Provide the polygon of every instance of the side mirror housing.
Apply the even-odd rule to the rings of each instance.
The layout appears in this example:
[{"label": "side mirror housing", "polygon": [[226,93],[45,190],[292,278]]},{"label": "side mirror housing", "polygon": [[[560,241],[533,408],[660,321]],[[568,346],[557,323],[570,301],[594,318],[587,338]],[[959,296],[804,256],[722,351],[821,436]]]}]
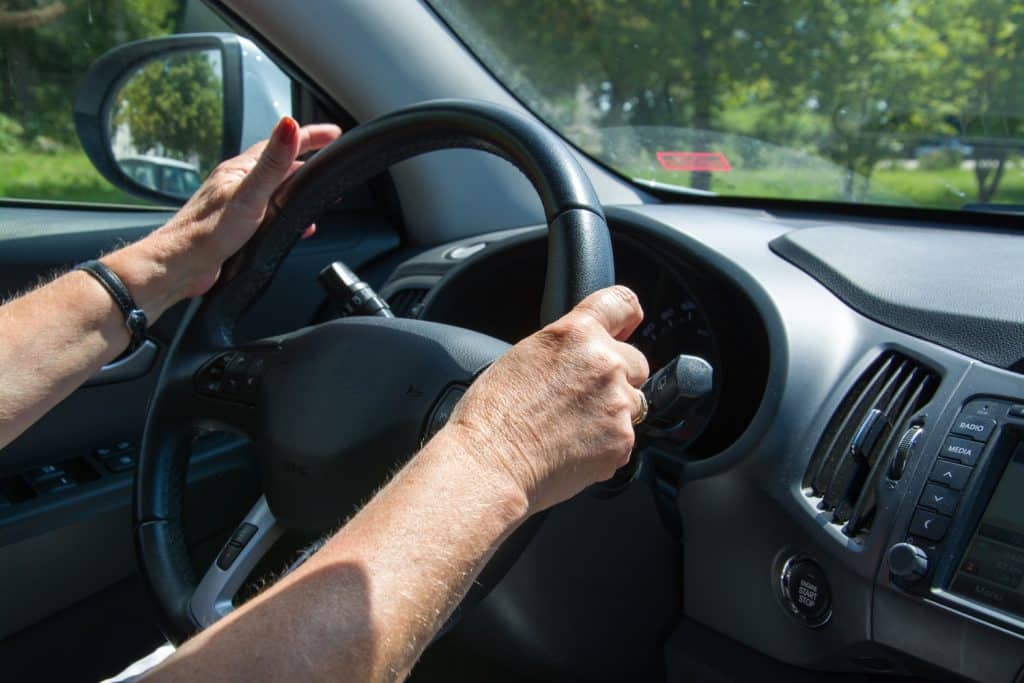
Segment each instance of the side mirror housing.
[{"label": "side mirror housing", "polygon": [[253,42],[230,33],[183,34],[128,43],[106,53],[93,64],[78,87],[73,109],[76,132],[89,159],[109,182],[128,193],[156,203],[178,205],[187,200],[214,166],[266,136],[280,117],[291,113],[291,81]]}]

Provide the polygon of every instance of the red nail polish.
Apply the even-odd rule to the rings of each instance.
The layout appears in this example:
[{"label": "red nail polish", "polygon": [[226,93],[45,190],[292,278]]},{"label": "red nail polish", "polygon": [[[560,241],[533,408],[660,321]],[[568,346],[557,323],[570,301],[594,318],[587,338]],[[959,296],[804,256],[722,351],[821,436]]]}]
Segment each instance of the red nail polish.
[{"label": "red nail polish", "polygon": [[279,141],[285,144],[291,144],[297,138],[298,132],[298,124],[293,118],[286,116],[278,123],[276,134]]}]

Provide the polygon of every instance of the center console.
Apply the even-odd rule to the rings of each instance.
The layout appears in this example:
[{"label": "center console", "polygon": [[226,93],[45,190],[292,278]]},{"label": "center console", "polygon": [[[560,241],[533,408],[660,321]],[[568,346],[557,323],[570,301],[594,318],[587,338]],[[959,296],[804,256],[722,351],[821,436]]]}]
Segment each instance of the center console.
[{"label": "center console", "polygon": [[1024,634],[1024,399],[999,396],[978,396],[963,404],[932,461],[922,453],[922,465],[928,472],[901,542],[894,544],[887,554],[888,567],[893,583],[907,592],[1007,630]]}]

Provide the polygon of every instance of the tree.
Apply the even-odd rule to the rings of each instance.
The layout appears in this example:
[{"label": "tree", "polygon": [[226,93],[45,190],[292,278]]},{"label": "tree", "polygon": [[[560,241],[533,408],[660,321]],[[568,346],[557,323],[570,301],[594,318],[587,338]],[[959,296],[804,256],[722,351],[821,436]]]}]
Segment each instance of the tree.
[{"label": "tree", "polygon": [[[450,8],[447,14],[453,21],[471,20],[473,24],[462,24],[460,34],[510,72],[513,90],[525,93],[531,107],[563,129],[656,125],[693,129],[700,147],[700,132],[714,131],[723,100],[771,71],[789,66],[793,58],[787,36],[803,8],[803,2],[777,3],[740,3],[733,0],[650,0],[641,4],[624,0],[565,0],[555,3],[522,3],[515,0],[500,0],[473,5],[469,11]],[[709,173],[697,171],[691,175],[691,185],[706,189],[710,184]],[[580,100],[590,100],[584,111]]]},{"label": "tree", "polygon": [[948,112],[946,119],[950,130],[973,148],[971,159],[977,187],[977,202],[990,203],[999,189],[1010,151],[1021,152],[1022,146],[1020,139],[1024,134],[1024,116],[1021,111],[1024,100],[1024,5],[1014,0],[949,0],[935,8],[930,18],[948,49],[946,61],[941,67]]},{"label": "tree", "polygon": [[0,113],[18,122],[29,140],[42,135],[65,144],[76,144],[76,138],[71,113],[72,103],[79,80],[96,59],[111,48],[133,40],[171,33],[182,11],[182,0],[67,0],[63,3],[55,3],[50,0],[0,0],[0,9],[10,21],[0,23],[0,72],[6,75],[0,79]]},{"label": "tree", "polygon": [[47,24],[64,14],[67,8],[62,2],[56,2],[48,5],[18,9],[9,7],[7,3],[0,3],[0,28],[18,28],[22,29],[33,28]]},{"label": "tree", "polygon": [[[513,0],[472,3],[467,0],[437,0],[442,11],[463,39],[536,111],[587,150],[601,156],[599,129],[617,126],[657,126],[741,134],[831,160],[845,170],[840,191],[847,200],[864,196],[879,161],[905,158],[928,141],[961,135],[974,145],[980,200],[992,198],[1008,154],[1021,132],[1024,6],[1017,0],[893,0],[781,0],[777,2],[740,2],[721,0],[566,0],[556,3],[523,3]],[[690,185],[707,189],[711,178],[708,173],[694,172]]]},{"label": "tree", "polygon": [[116,98],[112,127],[116,131],[124,126],[130,134],[132,145],[139,151],[150,151],[183,161],[196,162],[204,176],[220,158],[222,141],[223,97],[219,60],[214,61],[214,52],[183,52],[149,62],[131,76]]}]

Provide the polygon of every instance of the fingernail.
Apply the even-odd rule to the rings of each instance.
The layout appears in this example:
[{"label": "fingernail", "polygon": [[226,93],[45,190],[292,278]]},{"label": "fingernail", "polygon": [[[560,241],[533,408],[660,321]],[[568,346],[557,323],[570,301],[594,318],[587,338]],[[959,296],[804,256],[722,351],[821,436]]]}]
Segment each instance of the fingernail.
[{"label": "fingernail", "polygon": [[296,121],[289,116],[285,116],[279,122],[276,127],[274,134],[278,141],[284,144],[291,144],[296,138],[298,134],[298,125]]}]

